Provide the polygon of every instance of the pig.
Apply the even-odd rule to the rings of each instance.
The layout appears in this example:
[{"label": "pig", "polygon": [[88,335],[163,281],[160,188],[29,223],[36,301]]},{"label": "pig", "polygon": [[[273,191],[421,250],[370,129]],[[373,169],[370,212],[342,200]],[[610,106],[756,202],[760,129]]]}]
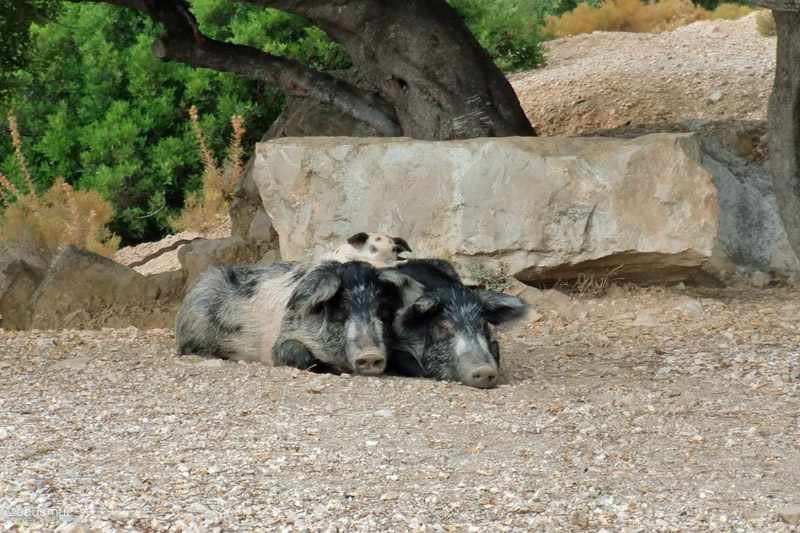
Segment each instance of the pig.
[{"label": "pig", "polygon": [[398,308],[423,294],[422,285],[394,269],[379,270],[364,262],[325,262],[314,266],[290,261],[245,267],[213,266],[204,272],[187,295],[176,318],[176,338],[179,353],[282,366],[291,366],[325,372],[346,372],[371,375],[382,373],[386,365],[386,346],[393,333],[392,320]]},{"label": "pig", "polygon": [[413,259],[395,269],[420,283],[426,288],[423,295],[398,311],[393,322],[395,341],[389,355],[389,370],[401,375],[433,378],[460,383],[477,388],[491,388],[496,387],[500,361],[500,353],[495,330],[496,326],[520,319],[527,313],[528,305],[521,298],[497,292],[472,289],[464,285],[451,265],[443,260]]},{"label": "pig", "polygon": [[411,252],[410,246],[403,238],[393,237],[383,233],[366,233],[362,232],[349,237],[346,244],[323,256],[323,261],[338,261],[342,263],[352,261],[363,261],[369,263],[377,268],[381,268],[399,265],[406,261],[399,254]]}]

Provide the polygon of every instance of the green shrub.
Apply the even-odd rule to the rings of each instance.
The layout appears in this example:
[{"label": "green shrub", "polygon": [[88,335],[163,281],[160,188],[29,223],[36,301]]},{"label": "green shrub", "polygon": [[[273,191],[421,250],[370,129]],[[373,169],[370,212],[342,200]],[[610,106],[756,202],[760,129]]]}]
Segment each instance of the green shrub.
[{"label": "green shrub", "polygon": [[[202,114],[201,125],[212,153],[223,151],[231,134],[230,116],[240,115],[251,125],[241,142],[247,154],[284,107],[285,95],[280,91],[238,76],[157,60],[149,48],[162,31],[145,16],[117,6],[67,3],[54,23],[32,26],[29,68],[12,72],[16,88],[3,104],[3,112],[14,108],[26,141],[26,148],[36,191],[46,191],[59,175],[76,188],[96,190],[115,207],[111,228],[127,243],[157,238],[170,230],[170,222],[184,206],[186,198],[202,189],[203,167],[186,113],[194,103]],[[288,55],[308,65],[323,68],[344,68],[350,63],[340,47],[299,17],[224,0],[194,0],[193,7],[206,32],[247,44],[260,42],[264,50]],[[0,143],[0,170],[17,186],[23,181],[10,146]]]},{"label": "green shrub", "polygon": [[490,54],[499,68],[505,71],[511,71],[536,68],[544,63],[544,53],[541,43],[542,37],[540,32],[542,15],[535,7],[536,3],[529,0],[499,0],[492,2],[481,0],[449,0],[450,4],[462,18],[481,44]]}]

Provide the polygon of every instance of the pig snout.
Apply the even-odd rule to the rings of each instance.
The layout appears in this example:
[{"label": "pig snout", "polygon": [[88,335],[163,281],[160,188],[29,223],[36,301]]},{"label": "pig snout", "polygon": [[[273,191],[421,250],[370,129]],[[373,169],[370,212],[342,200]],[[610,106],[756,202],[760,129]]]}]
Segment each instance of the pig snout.
[{"label": "pig snout", "polygon": [[372,332],[369,328],[362,325],[362,327],[352,327],[351,332],[348,352],[351,354],[350,359],[353,369],[356,374],[367,375],[377,375],[383,373],[386,367],[387,361],[383,344],[377,337],[376,332]]},{"label": "pig snout", "polygon": [[376,349],[367,349],[356,353],[354,363],[354,369],[357,374],[366,375],[377,375],[382,373],[386,367],[386,358],[381,352]]},{"label": "pig snout", "polygon": [[477,388],[488,389],[496,386],[498,374],[497,369],[487,365],[475,368],[466,372],[461,381],[466,385]]}]

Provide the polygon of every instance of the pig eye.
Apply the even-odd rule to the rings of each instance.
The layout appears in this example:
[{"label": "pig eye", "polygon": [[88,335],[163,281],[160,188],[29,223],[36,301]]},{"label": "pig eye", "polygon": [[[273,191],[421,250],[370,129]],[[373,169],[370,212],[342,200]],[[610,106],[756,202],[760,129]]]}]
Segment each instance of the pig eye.
[{"label": "pig eye", "polygon": [[369,247],[369,251],[372,253],[377,253],[378,250],[376,246],[372,245]]},{"label": "pig eye", "polygon": [[447,320],[443,320],[438,322],[434,325],[434,331],[437,337],[442,338],[452,337],[455,333],[455,329],[453,324]]}]

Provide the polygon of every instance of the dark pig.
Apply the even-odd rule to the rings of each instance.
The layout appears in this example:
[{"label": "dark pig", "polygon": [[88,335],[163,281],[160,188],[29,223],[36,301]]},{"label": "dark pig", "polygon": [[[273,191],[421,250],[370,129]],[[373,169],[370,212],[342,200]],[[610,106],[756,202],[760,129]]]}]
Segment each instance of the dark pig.
[{"label": "dark pig", "polygon": [[500,361],[500,352],[494,328],[499,325],[509,323],[522,318],[529,307],[521,298],[497,292],[472,289],[464,285],[451,265],[443,260],[412,259],[395,269],[425,286],[425,294],[400,310],[394,320],[396,339],[390,354],[390,370],[404,375],[428,377],[459,382],[476,388],[491,388],[496,386]]}]

